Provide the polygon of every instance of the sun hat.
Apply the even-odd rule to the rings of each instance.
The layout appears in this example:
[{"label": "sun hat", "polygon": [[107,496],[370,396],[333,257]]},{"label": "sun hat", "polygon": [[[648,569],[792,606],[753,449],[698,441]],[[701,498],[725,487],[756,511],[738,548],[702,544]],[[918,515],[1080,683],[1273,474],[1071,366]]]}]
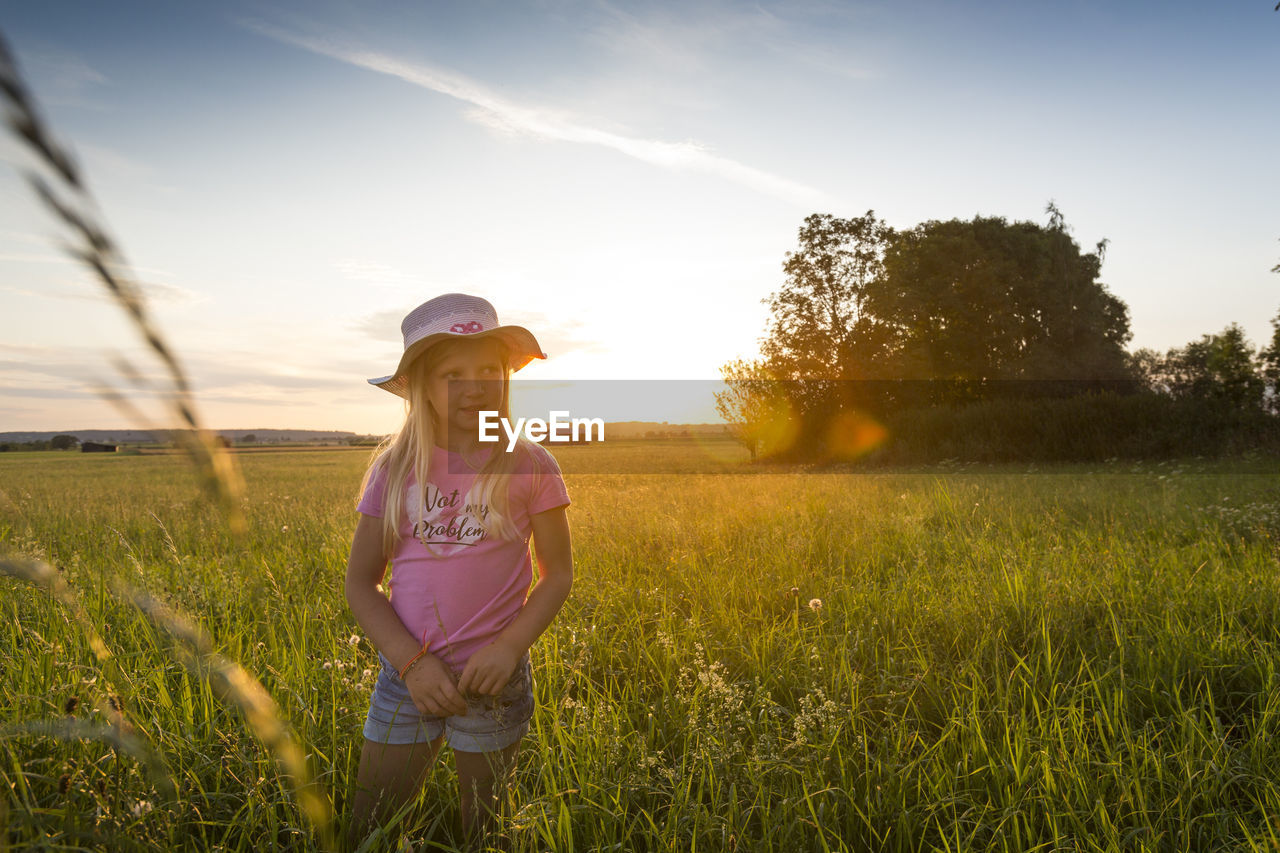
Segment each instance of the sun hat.
[{"label": "sun hat", "polygon": [[496,337],[506,346],[511,370],[519,370],[535,358],[547,358],[531,331],[519,326],[500,324],[494,306],[483,298],[459,293],[451,293],[436,297],[422,304],[406,315],[401,325],[404,342],[404,350],[395,372],[391,375],[367,380],[371,384],[402,397],[408,397],[408,367],[416,358],[434,344],[446,339]]}]

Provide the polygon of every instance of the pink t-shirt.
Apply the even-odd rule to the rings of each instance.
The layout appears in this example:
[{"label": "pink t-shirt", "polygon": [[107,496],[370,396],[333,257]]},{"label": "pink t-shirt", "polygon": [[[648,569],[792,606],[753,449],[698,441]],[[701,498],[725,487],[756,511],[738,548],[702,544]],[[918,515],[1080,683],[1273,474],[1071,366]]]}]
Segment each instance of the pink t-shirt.
[{"label": "pink t-shirt", "polygon": [[[521,455],[510,481],[509,516],[523,539],[510,542],[484,530],[480,522],[489,513],[489,505],[471,506],[464,500],[476,477],[457,455],[436,447],[432,460],[425,500],[412,474],[405,491],[405,508],[399,523],[400,542],[393,556],[389,586],[393,608],[406,628],[433,654],[460,672],[470,655],[494,639],[522,608],[532,581],[532,563],[529,545],[533,514],[570,504],[558,465],[544,448],[522,442],[514,452]],[[386,475],[382,470],[371,480],[356,509],[365,515],[383,518]]]}]

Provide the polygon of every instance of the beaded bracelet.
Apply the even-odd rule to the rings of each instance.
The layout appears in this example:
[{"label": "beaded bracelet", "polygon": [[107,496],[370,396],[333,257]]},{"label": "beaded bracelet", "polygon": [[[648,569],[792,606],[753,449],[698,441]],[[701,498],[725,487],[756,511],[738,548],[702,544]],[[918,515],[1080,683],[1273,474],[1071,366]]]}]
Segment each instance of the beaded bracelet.
[{"label": "beaded bracelet", "polygon": [[425,645],[419,651],[419,652],[410,659],[399,672],[399,676],[402,681],[404,680],[411,669],[427,652]]}]

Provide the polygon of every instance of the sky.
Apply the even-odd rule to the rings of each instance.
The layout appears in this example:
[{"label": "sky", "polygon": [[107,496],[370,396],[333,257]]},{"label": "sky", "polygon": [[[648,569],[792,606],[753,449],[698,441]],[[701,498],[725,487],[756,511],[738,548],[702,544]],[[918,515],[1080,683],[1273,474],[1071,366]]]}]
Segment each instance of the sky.
[{"label": "sky", "polygon": [[[399,427],[402,402],[364,380],[392,372],[400,351],[399,318],[429,297],[458,290],[490,299],[503,321],[532,329],[550,358],[521,370],[524,379],[714,379],[725,362],[755,355],[768,318],[764,300],[783,283],[781,266],[806,215],[876,213],[894,227],[979,215],[1042,222],[1052,199],[1085,249],[1109,239],[1101,280],[1130,307],[1132,348],[1170,349],[1237,321],[1257,345],[1268,341],[1280,296],[1280,176],[1274,144],[1279,137],[1280,17],[1272,1],[1130,3],[1125,0],[826,2],[487,2],[93,2],[0,0],[0,26],[48,120],[82,165],[101,214],[124,251],[157,321],[191,376],[204,423],[216,429],[312,428],[383,434]],[[6,134],[0,157],[0,431],[117,428],[138,425],[99,396],[98,384],[123,385],[112,363],[121,355],[154,373],[117,306],[58,248],[65,235],[35,199],[23,176],[34,161]],[[708,420],[697,413],[649,405],[632,420]]]}]

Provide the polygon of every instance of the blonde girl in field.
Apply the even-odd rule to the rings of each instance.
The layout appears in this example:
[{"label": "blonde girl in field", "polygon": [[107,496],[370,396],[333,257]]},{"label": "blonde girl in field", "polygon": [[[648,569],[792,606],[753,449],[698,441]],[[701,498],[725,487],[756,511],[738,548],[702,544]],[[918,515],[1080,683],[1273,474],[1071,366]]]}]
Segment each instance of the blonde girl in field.
[{"label": "blonde girl in field", "polygon": [[[430,767],[446,742],[454,752],[464,830],[473,835],[491,822],[508,781],[534,706],[528,649],[556,617],[572,586],[572,561],[566,508],[570,502],[557,465],[544,449],[523,439],[508,453],[506,443],[479,443],[479,412],[496,411],[507,418],[509,375],[543,354],[534,336],[522,327],[501,325],[492,304],[477,297],[449,293],[422,304],[403,320],[404,353],[394,374],[368,381],[409,401],[404,427],[381,447],[365,476],[344,586],[350,609],[383,661],[364,726],[351,835],[358,842],[376,823],[390,820],[419,795]],[[539,578],[532,588],[531,536],[537,556]],[[390,563],[389,599],[381,585]]]}]

